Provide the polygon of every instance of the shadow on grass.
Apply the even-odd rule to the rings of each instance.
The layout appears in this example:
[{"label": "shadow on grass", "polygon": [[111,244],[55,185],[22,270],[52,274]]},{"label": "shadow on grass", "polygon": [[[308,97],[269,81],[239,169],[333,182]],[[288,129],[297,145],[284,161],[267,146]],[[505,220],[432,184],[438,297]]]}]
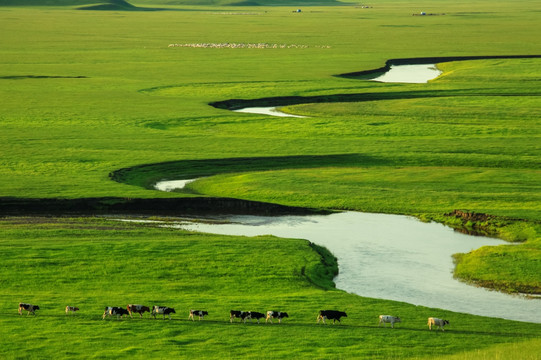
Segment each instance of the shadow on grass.
[{"label": "shadow on grass", "polygon": [[12,80],[33,79],[74,79],[89,78],[86,76],[70,76],[50,75],[51,76],[45,75],[12,75],[10,76],[0,76],[0,79],[5,80]]},{"label": "shadow on grass", "polygon": [[[271,97],[255,99],[232,99],[208,103],[213,107],[221,109],[234,110],[251,107],[286,106],[313,103],[357,102],[383,100],[390,100],[424,98],[428,98],[452,96],[468,96],[477,95],[475,89],[462,89],[458,90],[436,90],[370,93],[348,94],[339,94],[316,96],[293,96]],[[489,55],[485,56],[459,56],[437,57],[407,58],[387,60],[384,66],[380,68],[356,72],[340,74],[334,76],[343,78],[364,80],[372,78],[389,70],[393,65],[432,64],[444,62],[474,60],[507,59],[518,59],[541,58],[541,55]],[[477,89],[479,95],[502,95],[497,93],[493,94],[487,93],[487,89]]]},{"label": "shadow on grass", "polygon": [[306,104],[321,103],[354,102],[359,102],[385,100],[428,98],[456,96],[464,95],[464,89],[458,90],[433,90],[386,92],[343,94],[339,94],[312,96],[293,96],[271,97],[255,99],[231,99],[209,103],[209,105],[220,109],[235,110],[252,107],[259,107],[282,106]]},{"label": "shadow on grass", "polygon": [[183,160],[152,164],[141,165],[117,170],[109,174],[110,179],[119,182],[151,189],[157,181],[170,180],[191,179],[225,173],[277,170],[297,168],[313,168],[331,166],[366,166],[387,164],[389,160],[358,154],[337,154],[335,155],[306,155],[290,156],[256,157],[229,158],[194,160]]},{"label": "shadow on grass", "polygon": [[340,74],[334,76],[339,77],[353,79],[364,79],[371,78],[367,75],[377,75],[388,71],[394,65],[412,65],[435,64],[445,62],[459,61],[476,60],[507,59],[541,58],[541,55],[488,55],[484,56],[457,56],[435,57],[406,58],[390,59],[386,61],[384,66],[376,69],[374,69],[356,72]]},{"label": "shadow on grass", "polygon": [[[287,206],[262,202],[228,198],[200,196],[193,194],[181,196],[147,198],[104,197],[68,199],[62,198],[32,198],[0,197],[0,215],[10,216],[23,215],[90,215],[107,214],[172,216],[221,214],[274,215],[295,215],[328,214],[332,211]],[[119,182],[151,189],[156,182],[165,179],[189,179],[225,173],[274,170],[296,168],[313,168],[329,166],[365,166],[385,164],[390,161],[358,154],[328,155],[238,158],[193,160],[186,160],[136,166],[117,170],[109,174],[112,180]]]}]

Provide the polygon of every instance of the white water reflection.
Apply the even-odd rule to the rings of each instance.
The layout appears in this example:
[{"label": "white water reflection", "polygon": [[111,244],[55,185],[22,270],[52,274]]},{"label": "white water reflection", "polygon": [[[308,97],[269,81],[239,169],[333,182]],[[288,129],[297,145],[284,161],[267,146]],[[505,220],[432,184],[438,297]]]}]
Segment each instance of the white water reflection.
[{"label": "white water reflection", "polygon": [[[435,64],[417,64],[415,65],[391,65],[390,69],[382,75],[376,78],[370,79],[372,81],[391,83],[425,83],[441,75],[442,71],[437,68]],[[295,115],[282,112],[276,107],[248,107],[235,110],[233,111],[237,112],[259,114],[283,117],[305,118],[305,116]]]},{"label": "white water reflection", "polygon": [[439,76],[443,72],[437,68],[435,64],[418,64],[416,65],[392,65],[389,71],[378,77],[370,80],[379,82],[394,83],[425,83]]},{"label": "white water reflection", "polygon": [[305,116],[295,115],[282,112],[275,107],[247,107],[249,108],[244,108],[236,110],[233,111],[237,112],[259,114],[261,114],[281,117],[286,117],[305,118]]},{"label": "white water reflection", "polygon": [[168,180],[157,182],[153,187],[157,190],[169,192],[177,189],[181,189],[185,187],[185,185],[196,180],[197,179],[187,179],[183,180]]},{"label": "white water reflection", "polygon": [[335,279],[337,287],[346,291],[367,297],[388,299],[426,306],[479,315],[531,322],[541,322],[541,302],[470,286],[453,279],[452,272],[454,266],[451,255],[460,252],[467,252],[485,245],[496,245],[505,244],[502,240],[464,235],[438,223],[423,223],[414,218],[404,216],[350,212],[345,212],[326,216],[290,216],[270,217],[248,216],[227,216],[219,219],[235,222],[235,224],[217,224],[199,223],[178,225],[183,229],[220,234],[253,236],[269,234],[287,238],[303,238],[329,249],[338,259],[340,273]]}]

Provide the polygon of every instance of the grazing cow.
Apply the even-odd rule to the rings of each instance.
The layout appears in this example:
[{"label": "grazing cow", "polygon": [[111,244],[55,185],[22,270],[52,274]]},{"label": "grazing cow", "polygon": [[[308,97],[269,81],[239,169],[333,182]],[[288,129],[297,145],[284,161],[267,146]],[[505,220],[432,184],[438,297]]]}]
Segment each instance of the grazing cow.
[{"label": "grazing cow", "polygon": [[67,305],[65,309],[66,315],[69,313],[76,313],[74,312],[79,311],[79,309],[80,308]]},{"label": "grazing cow", "polygon": [[126,306],[131,319],[133,313],[139,313],[141,318],[144,316],[142,314],[145,312],[150,312],[150,308],[147,306],[135,304],[130,304]]},{"label": "grazing cow", "polygon": [[432,330],[432,326],[438,326],[443,332],[444,330],[444,326],[449,324],[449,322],[448,320],[438,319],[440,318],[429,317],[427,326],[428,325],[430,330]]},{"label": "grazing cow", "polygon": [[265,318],[265,314],[258,312],[252,311],[248,311],[244,317],[243,320],[244,320],[244,324],[249,318],[250,322],[252,319],[256,319],[258,324],[259,324],[260,319]]},{"label": "grazing cow", "polygon": [[125,315],[129,315],[129,312],[125,309],[121,307],[105,307],[105,309],[102,319],[105,319],[106,316],[110,316],[109,317],[116,315],[117,317],[118,318],[116,319],[121,318]]},{"label": "grazing cow", "polygon": [[248,314],[248,312],[235,310],[230,310],[230,322],[232,323],[235,318],[240,318],[238,319],[244,320],[245,318]]},{"label": "grazing cow", "polygon": [[278,319],[279,323],[281,323],[282,318],[289,317],[287,313],[286,312],[274,311],[267,311],[267,313],[266,322],[270,320],[273,324],[272,319]]},{"label": "grazing cow", "polygon": [[194,320],[194,316],[198,316],[200,321],[202,319],[203,319],[205,315],[208,315],[208,312],[203,310],[190,310],[189,315],[189,319],[191,318],[193,322]]},{"label": "grazing cow", "polygon": [[18,313],[21,315],[23,310],[27,311],[27,317],[31,312],[34,316],[35,314],[35,310],[39,310],[41,308],[37,305],[34,305],[26,303],[19,303]]},{"label": "grazing cow", "polygon": [[347,317],[347,315],[345,312],[333,310],[320,310],[319,314],[317,318],[317,322],[318,324],[321,319],[325,325],[325,319],[332,320],[334,325],[336,320],[340,322],[340,318],[343,317]]},{"label": "grazing cow", "polygon": [[151,314],[152,317],[153,315],[155,319],[156,318],[156,314],[163,314],[163,318],[165,321],[165,316],[168,315],[170,321],[171,319],[171,314],[176,312],[173,308],[162,306],[153,306]]},{"label": "grazing cow", "polygon": [[380,315],[379,318],[379,325],[380,327],[383,322],[384,326],[385,327],[386,327],[386,323],[390,323],[391,324],[391,328],[394,328],[394,323],[398,323],[401,322],[401,321],[400,317],[398,317],[387,315]]}]

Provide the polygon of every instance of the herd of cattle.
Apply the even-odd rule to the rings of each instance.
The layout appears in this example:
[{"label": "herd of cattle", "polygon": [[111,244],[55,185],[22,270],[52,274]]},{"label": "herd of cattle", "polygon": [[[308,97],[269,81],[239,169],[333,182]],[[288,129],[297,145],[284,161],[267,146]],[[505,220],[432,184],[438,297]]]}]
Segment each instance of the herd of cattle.
[{"label": "herd of cattle", "polygon": [[[308,45],[288,44],[280,44],[258,43],[188,43],[180,44],[178,43],[168,44],[168,47],[179,47],[202,48],[227,48],[236,49],[241,48],[264,49],[281,49],[300,48],[302,49],[310,47]],[[326,45],[324,46],[315,46],[321,48],[329,48],[331,47]]]},{"label": "herd of cattle", "polygon": [[[156,315],[163,315],[163,320],[167,315],[171,321],[171,314],[177,313],[174,308],[163,306],[154,306],[151,308],[147,306],[135,304],[129,304],[126,308],[120,307],[106,307],[102,319],[114,316],[121,318],[128,315],[132,318],[134,313],[139,314],[142,319],[144,312],[149,312],[151,317],[156,318]],[[232,323],[236,317],[245,324],[247,320],[256,320],[258,324],[264,318],[266,323],[276,318],[280,324],[282,319],[289,317],[288,312],[274,311],[267,311],[266,315],[261,312],[230,310],[230,322]],[[346,312],[333,310],[320,310],[316,319],[318,324],[322,321],[325,325],[325,320],[332,320],[334,325],[337,320],[340,324],[342,317],[347,317]],[[444,326],[449,324],[449,321],[429,316],[427,325],[431,331],[434,326],[444,331]],[[379,326],[389,323],[392,329],[395,323],[400,323],[402,318],[389,315],[379,315]],[[27,316],[31,313],[35,315],[35,311],[40,309],[39,305],[34,305],[26,303],[19,303],[18,312],[21,316],[23,311],[27,311]],[[194,320],[196,316],[201,321],[209,312],[202,310],[190,310],[188,319]],[[72,306],[66,306],[65,310],[66,314],[75,313],[80,308]]]}]

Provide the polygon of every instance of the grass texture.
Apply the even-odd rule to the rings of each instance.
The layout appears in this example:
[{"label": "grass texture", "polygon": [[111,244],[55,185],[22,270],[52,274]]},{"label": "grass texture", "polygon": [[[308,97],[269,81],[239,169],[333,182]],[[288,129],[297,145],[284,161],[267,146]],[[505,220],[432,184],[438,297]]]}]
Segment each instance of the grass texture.
[{"label": "grass texture", "polygon": [[[169,8],[165,11],[119,11],[131,8],[120,1],[87,1],[43,2],[37,7],[0,0],[0,197],[44,198],[228,196],[290,205],[418,215],[423,219],[454,222],[443,215],[459,208],[497,216],[483,226],[499,237],[524,243],[509,248],[485,248],[457,257],[457,275],[466,280],[508,291],[538,292],[541,287],[540,174],[540,59],[496,59],[440,63],[443,75],[427,84],[384,84],[334,75],[380,68],[388,59],[444,56],[539,55],[539,2],[527,0],[511,2],[381,1],[366,9],[356,3],[327,6],[282,6],[220,6],[173,1],[129,1],[135,8]],[[317,253],[304,241],[263,238],[230,238],[179,232],[87,219],[38,220],[3,220],[1,233],[1,358],[139,357],[420,358],[441,355],[469,358],[517,356],[517,346],[527,358],[539,348],[539,325],[488,319],[355,296],[331,289]],[[233,99],[274,99],[305,99],[299,104],[286,101],[284,110],[308,117],[293,119],[234,113],[208,104]],[[175,306],[178,314],[174,321],[100,320],[104,305],[123,306],[130,302]],[[230,325],[226,313],[235,306],[262,311],[281,308],[294,314],[286,326]],[[190,184],[189,192],[163,193],[150,189],[154,180],[210,176]],[[316,327],[314,318],[320,308],[340,308],[352,313],[342,326]],[[284,44],[275,48],[205,48],[168,46],[200,43]],[[409,319],[393,332],[376,328],[377,315],[386,312]],[[425,331],[426,316],[450,317],[452,328],[445,334]],[[189,307],[207,307],[212,316],[203,324],[185,321]],[[18,301],[44,306],[36,317],[15,315]],[[61,310],[69,303],[83,308],[74,318],[66,317]],[[76,9],[88,5],[102,4],[90,11]],[[411,16],[424,11],[434,16]],[[123,178],[112,182],[110,173]]]},{"label": "grass texture", "polygon": [[[371,358],[375,359],[424,357],[430,347],[430,355],[439,357],[466,352],[501,352],[521,341],[539,344],[538,335],[541,325],[486,318],[390,301],[365,298],[335,290],[326,283],[331,279],[323,273],[330,269],[321,265],[321,257],[306,240],[283,239],[267,236],[251,238],[208,235],[102,219],[9,218],[1,221],[0,248],[2,252],[0,303],[0,357],[5,358],[289,358]],[[103,307],[108,306],[125,306],[129,303],[175,307],[172,320],[150,319],[147,312],[143,318],[102,319]],[[230,309],[260,311],[275,310],[286,311],[291,315],[281,324],[229,323]],[[346,311],[348,315],[340,324],[316,324],[317,311],[328,308]],[[393,329],[378,327],[378,317],[382,312],[402,316],[402,322]],[[450,324],[445,332],[428,330],[426,323],[429,315],[449,319]],[[17,304],[22,301],[40,305],[35,315],[17,315]],[[202,322],[188,320],[188,311],[195,308],[208,310],[209,314]],[[64,313],[65,305],[78,306],[80,311],[71,316]],[[325,283],[306,275],[318,273]],[[533,354],[535,347],[523,352]]]}]

